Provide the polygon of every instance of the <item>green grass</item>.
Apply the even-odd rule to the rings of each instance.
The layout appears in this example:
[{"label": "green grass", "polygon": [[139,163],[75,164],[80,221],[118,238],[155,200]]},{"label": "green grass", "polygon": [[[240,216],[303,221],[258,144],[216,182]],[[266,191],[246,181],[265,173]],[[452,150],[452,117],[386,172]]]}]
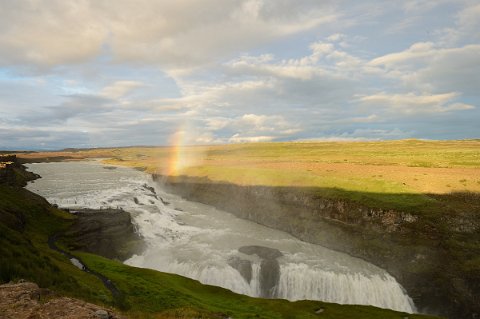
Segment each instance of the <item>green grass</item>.
[{"label": "green grass", "polygon": [[[372,208],[394,209],[403,211],[418,212],[434,208],[438,208],[435,200],[425,194],[417,193],[398,182],[390,181],[381,178],[371,177],[366,177],[362,180],[355,178],[348,177],[341,178],[337,176],[322,176],[306,171],[297,172],[293,177],[291,171],[281,171],[276,169],[260,168],[252,168],[248,169],[235,167],[218,167],[205,165],[200,167],[193,167],[188,171],[195,176],[204,176],[209,177],[216,176],[222,182],[235,181],[235,184],[248,184],[287,187],[295,187],[304,188],[313,194],[319,196],[326,198],[351,200]],[[302,185],[316,185],[314,187],[309,186],[305,187]]]},{"label": "green grass", "polygon": [[43,287],[49,287],[64,294],[89,300],[111,303],[111,297],[100,281],[75,267],[62,255],[50,249],[47,242],[49,235],[57,232],[70,225],[70,216],[65,213],[50,206],[44,199],[21,188],[0,185],[0,282],[7,282],[22,279],[31,280]]},{"label": "green grass", "polygon": [[[363,192],[376,195],[361,203],[375,206],[391,202],[394,206],[386,208],[402,209],[402,196],[393,202],[391,194],[445,194],[451,192],[480,192],[480,140],[443,141],[401,140],[396,141],[362,142],[298,142],[235,144],[225,145],[175,147],[141,147],[79,150],[44,153],[20,154],[25,159],[31,158],[40,159],[60,157],[91,158],[104,157],[106,163],[141,168],[150,173],[156,173],[164,175],[185,175],[195,177],[205,176],[214,182],[224,182],[247,185],[313,187],[320,189],[337,189],[345,192],[335,192],[335,196],[347,195],[345,199],[356,200],[348,195],[354,192]],[[404,197],[407,210],[411,206],[413,201],[418,200],[415,205],[421,207],[428,202],[425,196]],[[174,163],[185,162],[189,164],[179,169],[174,169]],[[326,197],[333,192],[325,192]]]},{"label": "green grass", "polygon": [[324,163],[352,163],[364,165],[392,165],[438,167],[480,167],[479,147],[480,143],[476,141],[436,141],[402,140],[400,141],[365,142],[318,142],[276,143],[263,143],[232,145],[224,146],[216,148],[212,147],[209,155],[220,157],[243,157],[273,159],[278,161],[289,160],[305,161],[312,160]]}]

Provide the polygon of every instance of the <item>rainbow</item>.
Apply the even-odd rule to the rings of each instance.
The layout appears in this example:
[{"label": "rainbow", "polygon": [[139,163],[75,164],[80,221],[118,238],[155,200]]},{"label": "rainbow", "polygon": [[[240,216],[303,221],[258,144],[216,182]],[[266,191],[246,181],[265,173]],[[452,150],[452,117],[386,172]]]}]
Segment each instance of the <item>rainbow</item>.
[{"label": "rainbow", "polygon": [[178,129],[170,138],[171,151],[168,160],[168,165],[164,171],[164,175],[173,176],[177,176],[183,173],[186,168],[201,165],[205,158],[205,153],[203,149],[189,147],[196,137],[194,129],[193,132],[187,124],[183,124]]},{"label": "rainbow", "polygon": [[172,135],[171,142],[172,151],[168,162],[167,171],[167,175],[172,176],[178,175],[181,170],[185,165],[184,145],[186,136],[186,130],[182,127]]}]

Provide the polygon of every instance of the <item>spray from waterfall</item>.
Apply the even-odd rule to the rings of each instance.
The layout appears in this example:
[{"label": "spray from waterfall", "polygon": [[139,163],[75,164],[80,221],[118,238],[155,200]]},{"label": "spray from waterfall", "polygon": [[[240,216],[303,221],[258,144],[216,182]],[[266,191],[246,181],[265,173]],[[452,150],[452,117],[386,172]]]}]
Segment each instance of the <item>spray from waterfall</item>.
[{"label": "spray from waterfall", "polygon": [[196,142],[195,130],[191,129],[188,124],[183,124],[173,133],[170,139],[170,146],[171,148],[166,169],[165,168],[162,175],[171,176],[177,176],[182,174],[187,168],[199,165],[203,162],[205,156],[204,151],[201,147],[194,147],[189,145],[195,144]]}]

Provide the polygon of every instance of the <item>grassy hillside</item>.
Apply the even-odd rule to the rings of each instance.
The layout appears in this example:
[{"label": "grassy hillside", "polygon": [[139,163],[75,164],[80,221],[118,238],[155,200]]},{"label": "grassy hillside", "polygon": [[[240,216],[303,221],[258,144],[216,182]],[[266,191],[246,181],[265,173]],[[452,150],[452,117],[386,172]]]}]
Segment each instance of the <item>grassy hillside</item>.
[{"label": "grassy hillside", "polygon": [[[202,285],[196,281],[175,275],[131,267],[94,255],[76,252],[90,268],[110,278],[123,294],[122,304],[117,304],[129,318],[225,318],[229,317],[240,318],[404,318],[405,314],[366,306],[347,306],[310,301],[294,302],[259,299],[242,296],[221,288]],[[47,242],[50,235],[63,231],[72,223],[72,216],[49,205],[43,198],[17,186],[0,185],[0,284],[21,278],[36,282],[42,287],[48,287],[63,295],[75,297],[99,304],[114,305],[110,293],[97,278],[76,268],[66,257],[49,248]],[[409,318],[428,318],[428,316],[409,315]],[[320,315],[314,312],[319,309],[323,309]]]},{"label": "grassy hillside", "polygon": [[92,301],[111,303],[111,299],[109,293],[97,279],[84,273],[74,266],[61,254],[49,249],[47,242],[48,236],[64,229],[70,225],[70,215],[51,207],[44,199],[21,188],[3,185],[0,186],[0,282],[7,282],[21,278],[37,282],[42,287],[50,287],[70,296],[83,298]]}]

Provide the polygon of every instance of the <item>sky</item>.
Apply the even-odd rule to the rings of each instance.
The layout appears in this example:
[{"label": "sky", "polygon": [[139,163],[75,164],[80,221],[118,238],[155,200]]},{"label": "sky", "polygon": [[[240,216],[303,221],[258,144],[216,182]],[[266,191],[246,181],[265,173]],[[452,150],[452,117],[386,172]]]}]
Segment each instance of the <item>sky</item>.
[{"label": "sky", "polygon": [[183,144],[215,144],[272,141],[422,139],[463,139],[480,138],[480,1],[462,0],[349,1],[309,0],[138,0],[134,1],[74,0],[0,0],[0,149],[48,149],[104,147],[139,145],[168,145],[181,139]]}]

